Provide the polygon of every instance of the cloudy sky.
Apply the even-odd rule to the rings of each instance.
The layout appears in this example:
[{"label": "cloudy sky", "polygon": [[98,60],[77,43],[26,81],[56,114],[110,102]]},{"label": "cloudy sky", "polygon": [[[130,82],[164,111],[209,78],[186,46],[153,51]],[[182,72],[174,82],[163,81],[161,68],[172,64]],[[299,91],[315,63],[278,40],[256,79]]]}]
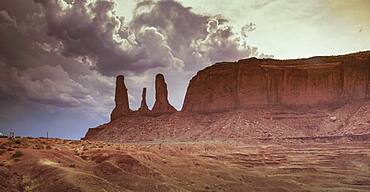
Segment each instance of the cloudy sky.
[{"label": "cloudy sky", "polygon": [[132,109],[138,109],[142,87],[148,87],[148,104],[153,105],[154,77],[156,73],[163,73],[168,83],[170,102],[180,110],[188,82],[197,71],[218,61],[231,61],[251,57],[271,57],[282,59],[308,57],[316,55],[335,55],[366,50],[370,50],[370,0],[313,0],[307,1],[285,0],[182,0],[146,1],[134,0],[0,0],[0,131],[4,133],[15,131],[17,135],[44,136],[48,130],[50,136],[55,137],[78,139],[84,135],[87,129],[109,121],[109,114],[113,108],[114,80],[116,75],[125,74]]}]

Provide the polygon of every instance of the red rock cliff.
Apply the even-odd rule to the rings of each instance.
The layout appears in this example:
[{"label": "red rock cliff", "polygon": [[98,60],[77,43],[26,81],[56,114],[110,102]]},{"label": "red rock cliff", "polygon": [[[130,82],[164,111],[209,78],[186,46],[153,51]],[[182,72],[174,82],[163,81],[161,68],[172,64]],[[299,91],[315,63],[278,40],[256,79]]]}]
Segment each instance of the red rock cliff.
[{"label": "red rock cliff", "polygon": [[[370,51],[342,56],[324,57],[315,57],[307,59],[286,60],[284,61],[268,59],[247,59],[232,63],[219,63],[200,71],[190,82],[185,99],[183,108],[184,112],[174,113],[175,109],[169,104],[167,88],[163,75],[156,75],[156,101],[152,111],[143,113],[130,111],[128,107],[127,93],[122,78],[117,78],[116,103],[116,108],[113,112],[112,118],[118,108],[121,112],[116,114],[126,116],[95,128],[90,128],[84,139],[120,142],[135,141],[178,140],[203,140],[241,138],[245,141],[251,141],[255,139],[288,138],[310,138],[334,136],[370,134],[370,82]],[[142,109],[147,110],[144,90],[142,96]],[[125,115],[128,111],[131,115]]]},{"label": "red rock cliff", "polygon": [[242,108],[249,108],[259,106],[312,106],[320,104],[331,104],[350,100],[363,99],[367,99],[370,94],[370,52],[363,52],[343,56],[321,57],[315,57],[307,59],[284,60],[262,59],[251,58],[232,63],[219,63],[206,68],[198,73],[190,82],[187,91],[182,111],[193,112],[208,112],[227,111]]}]

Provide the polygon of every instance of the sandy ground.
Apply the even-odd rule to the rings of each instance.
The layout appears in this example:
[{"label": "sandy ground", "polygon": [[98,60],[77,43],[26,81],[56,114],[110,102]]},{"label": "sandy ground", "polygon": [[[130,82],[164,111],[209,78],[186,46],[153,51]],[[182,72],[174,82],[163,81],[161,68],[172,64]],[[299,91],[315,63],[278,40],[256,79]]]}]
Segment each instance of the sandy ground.
[{"label": "sandy ground", "polygon": [[132,143],[120,144],[85,141],[72,141],[56,139],[22,138],[11,140],[3,138],[0,142],[0,191],[51,191],[55,192],[82,191],[177,191],[271,191],[275,192],[288,191],[370,191],[370,143],[334,144],[307,144],[265,145],[261,144],[252,146],[246,144],[233,142],[202,142]]}]

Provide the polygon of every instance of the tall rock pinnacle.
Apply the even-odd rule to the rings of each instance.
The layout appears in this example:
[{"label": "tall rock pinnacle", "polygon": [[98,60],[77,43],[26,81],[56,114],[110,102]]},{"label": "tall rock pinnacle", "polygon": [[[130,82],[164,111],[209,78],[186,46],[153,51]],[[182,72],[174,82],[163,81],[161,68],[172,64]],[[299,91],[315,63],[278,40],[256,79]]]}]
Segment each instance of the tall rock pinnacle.
[{"label": "tall rock pinnacle", "polygon": [[140,112],[144,113],[149,112],[149,109],[146,102],[146,88],[143,88],[142,95],[141,105],[139,109],[137,110]]},{"label": "tall rock pinnacle", "polygon": [[152,110],[152,112],[157,113],[165,113],[174,112],[177,110],[169,103],[168,98],[168,94],[167,85],[164,78],[163,74],[158,74],[156,75],[155,86],[155,91],[156,89],[155,98],[156,100]]},{"label": "tall rock pinnacle", "polygon": [[115,101],[115,107],[112,112],[111,115],[111,121],[115,120],[119,118],[125,114],[129,113],[130,111],[128,99],[128,94],[127,89],[124,82],[124,77],[123,75],[119,75],[116,79]]}]

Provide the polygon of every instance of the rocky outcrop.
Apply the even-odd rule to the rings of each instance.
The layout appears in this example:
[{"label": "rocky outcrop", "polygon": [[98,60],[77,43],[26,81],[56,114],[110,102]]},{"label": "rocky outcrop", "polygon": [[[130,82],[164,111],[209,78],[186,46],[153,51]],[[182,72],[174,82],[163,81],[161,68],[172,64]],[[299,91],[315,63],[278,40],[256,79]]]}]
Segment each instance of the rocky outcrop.
[{"label": "rocky outcrop", "polygon": [[[90,128],[84,139],[93,140],[98,140],[118,142],[159,141],[167,140],[176,141],[212,140],[239,139],[242,141],[252,143],[255,139],[260,138],[272,139],[276,138],[319,137],[346,135],[350,134],[355,135],[370,134],[370,102],[357,101],[352,103],[348,103],[341,106],[325,107],[314,107],[309,109],[301,110],[297,108],[282,108],[278,107],[266,108],[252,108],[214,113],[198,113],[188,112],[166,113],[159,116],[147,115],[132,115],[110,123],[102,125],[97,128]],[[336,118],[335,123],[330,119],[335,116]]]},{"label": "rocky outcrop", "polygon": [[138,112],[133,112],[126,116],[130,111],[128,107],[127,91],[123,81],[123,77],[117,77],[116,102],[116,107],[112,114],[112,119],[118,118],[125,114],[125,117],[89,130],[84,139],[124,142],[131,141],[176,140],[187,141],[192,140],[235,139],[239,138],[247,142],[260,138],[270,139],[277,138],[323,138],[350,134],[355,135],[370,134],[370,52],[362,52],[348,55],[329,57],[316,57],[305,59],[285,60],[261,59],[251,58],[232,63],[219,63],[198,72],[189,83],[182,111],[177,113],[170,113],[177,111],[169,104],[167,88],[163,75],[157,74],[155,85],[156,91],[154,109],[146,113],[139,113],[148,109],[145,101],[146,91],[143,90],[141,107]]},{"label": "rocky outcrop", "polygon": [[131,111],[129,107],[128,94],[128,92],[124,82],[124,77],[123,75],[119,75],[116,79],[115,101],[115,107],[112,112],[111,115],[111,121],[113,121],[120,118]]},{"label": "rocky outcrop", "polygon": [[167,85],[165,81],[164,77],[162,74],[158,74],[156,75],[155,86],[155,103],[152,109],[152,112],[155,113],[169,113],[176,112],[176,109],[169,103],[168,98],[168,94]]},{"label": "rocky outcrop", "polygon": [[138,108],[138,112],[143,113],[148,113],[149,111],[149,109],[146,102],[146,90],[148,89],[144,88],[143,89],[142,94],[141,105],[139,109]]},{"label": "rocky outcrop", "polygon": [[343,103],[348,101],[368,98],[370,94],[370,52],[364,52],[344,56],[326,57],[315,57],[307,59],[284,60],[262,59],[251,58],[232,63],[219,63],[209,67],[201,71],[190,81],[182,110],[189,112],[209,112],[228,111],[238,109],[245,109],[255,107],[277,106],[308,107],[320,105]]}]

